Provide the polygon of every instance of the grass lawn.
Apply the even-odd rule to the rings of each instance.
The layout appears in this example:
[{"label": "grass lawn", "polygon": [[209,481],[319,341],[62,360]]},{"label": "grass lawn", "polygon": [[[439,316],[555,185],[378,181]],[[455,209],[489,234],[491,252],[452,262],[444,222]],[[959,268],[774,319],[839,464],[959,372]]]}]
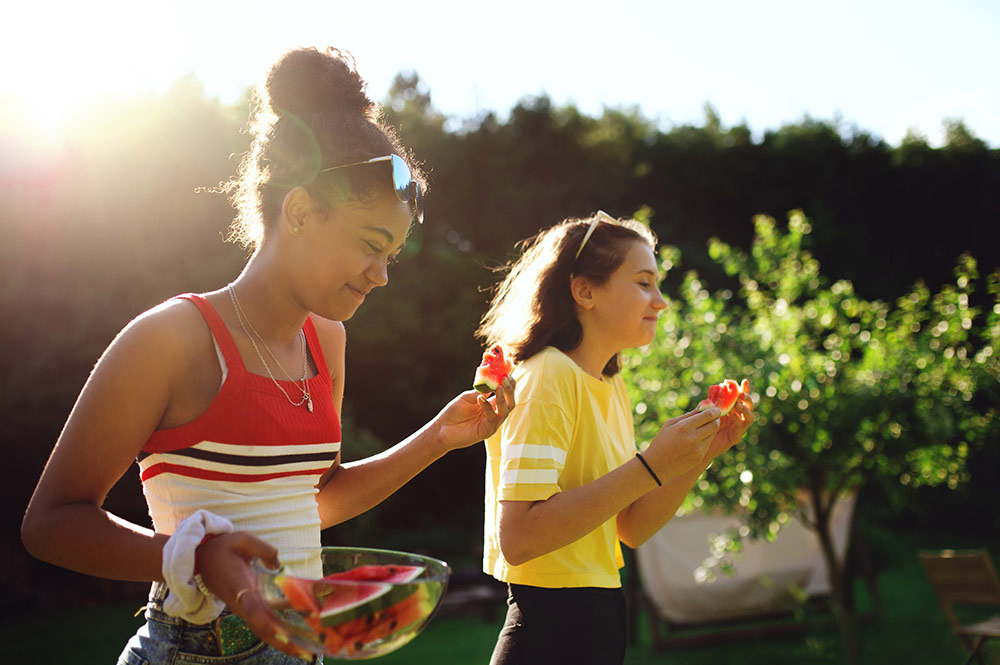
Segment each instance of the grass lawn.
[{"label": "grass lawn", "polygon": [[[960,665],[968,655],[951,632],[915,557],[912,563],[887,571],[879,577],[878,584],[884,607],[883,619],[862,622],[860,627],[865,665],[907,663],[911,665]],[[629,649],[626,659],[627,665],[717,665],[737,662],[741,665],[769,665],[789,663],[800,665],[843,663],[845,658],[836,629],[825,617],[807,616],[805,632],[792,637],[747,639],[690,648],[657,651],[652,647],[647,618],[644,614],[639,621],[638,643]],[[379,661],[384,665],[415,665],[437,663],[453,665],[487,665],[499,625],[474,618],[454,618],[437,621],[410,645]],[[1000,665],[1000,640],[984,648],[984,662]],[[859,582],[857,594],[860,609],[865,610],[871,607],[864,588]]]},{"label": "grass lawn", "polygon": [[[902,662],[912,665],[938,665],[964,662],[965,652],[952,635],[916,560],[883,572],[878,581],[885,608],[883,619],[861,624],[865,665]],[[6,623],[0,630],[0,638],[6,646],[6,663],[72,663],[76,665],[111,665],[125,642],[141,622],[132,616],[140,602],[135,604],[75,609]],[[796,637],[754,638],[702,647],[654,651],[645,617],[640,617],[638,643],[630,648],[626,662],[630,665],[650,664],[675,665],[715,665],[738,662],[742,665],[792,663],[803,665],[845,662],[835,628],[820,622],[810,622],[807,615],[807,629]],[[424,634],[396,653],[378,660],[383,665],[424,664],[483,665],[487,664],[503,613],[498,610],[496,622],[474,617],[447,617],[437,619]],[[1000,664],[1000,641],[987,649],[985,662]],[[870,604],[859,585],[859,603],[863,610]]]}]

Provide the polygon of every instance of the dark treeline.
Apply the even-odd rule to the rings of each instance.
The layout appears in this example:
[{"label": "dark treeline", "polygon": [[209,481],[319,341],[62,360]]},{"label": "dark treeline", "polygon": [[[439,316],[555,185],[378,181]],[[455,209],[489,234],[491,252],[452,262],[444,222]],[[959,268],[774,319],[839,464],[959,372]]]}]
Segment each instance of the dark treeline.
[{"label": "dark treeline", "polygon": [[[702,126],[659,127],[632,109],[608,109],[599,117],[585,116],[573,107],[554,107],[546,97],[524,99],[504,121],[491,114],[458,122],[437,114],[418,78],[400,76],[386,103],[386,114],[431,173],[426,225],[416,230],[386,289],[376,290],[349,325],[345,455],[354,458],[401,439],[469,384],[482,349],[473,334],[498,266],[510,258],[515,242],[547,224],[600,209],[623,216],[645,207],[662,242],[680,247],[683,261],[672,277],[695,268],[714,286],[725,283],[704,250],[710,236],[744,247],[752,236],[751,216],[762,212],[783,220],[790,209],[804,209],[814,226],[813,249],[829,279],[850,279],[864,298],[894,299],[920,278],[935,286],[947,281],[959,253],[972,252],[984,273],[1000,267],[1000,150],[989,148],[958,121],[946,122],[946,143],[938,149],[916,136],[895,147],[861,129],[807,118],[755,138],[746,126],[723,127],[710,107]],[[0,127],[0,300],[3,390],[0,399],[0,440],[9,469],[0,560],[0,585],[21,596],[55,571],[28,560],[16,538],[19,520],[39,472],[94,361],[120,328],[141,311],[179,292],[216,289],[235,277],[246,257],[245,251],[223,241],[232,211],[224,195],[205,190],[232,177],[249,140],[242,131],[248,104],[224,105],[208,97],[195,79],[180,79],[165,96],[108,104],[76,118],[63,148],[38,153],[17,126]],[[327,541],[424,549],[468,565],[479,556],[484,454],[477,447],[450,455],[374,512],[324,534]],[[112,493],[107,507],[135,521],[149,523],[134,468]]]}]

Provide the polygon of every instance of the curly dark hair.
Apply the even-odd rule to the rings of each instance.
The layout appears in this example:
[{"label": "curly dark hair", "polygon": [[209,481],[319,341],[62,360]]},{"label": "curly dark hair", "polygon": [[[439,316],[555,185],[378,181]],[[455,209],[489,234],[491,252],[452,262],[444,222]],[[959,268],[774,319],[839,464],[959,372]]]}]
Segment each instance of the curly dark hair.
[{"label": "curly dark hair", "polygon": [[[279,216],[284,197],[293,187],[304,186],[319,204],[335,204],[315,179],[322,169],[394,153],[406,160],[413,176],[422,187],[426,186],[424,174],[416,165],[411,154],[400,142],[394,129],[383,123],[380,107],[367,97],[365,81],[358,74],[353,57],[348,52],[330,47],[323,51],[310,47],[285,52],[271,67],[263,83],[255,90],[249,130],[253,137],[251,148],[243,157],[237,177],[223,185],[238,213],[230,228],[229,239],[247,248],[259,248],[272,222]],[[372,183],[354,182],[365,174],[351,174],[350,196],[363,197]]]},{"label": "curly dark hair", "polygon": [[[582,340],[583,330],[576,313],[570,282],[575,275],[583,276],[595,284],[604,284],[623,263],[632,242],[640,241],[655,251],[657,238],[649,228],[632,219],[605,221],[595,214],[587,218],[569,218],[519,243],[522,253],[514,263],[506,268],[509,272],[495,290],[491,303],[475,333],[489,345],[502,344],[506,356],[517,362],[524,361],[550,345],[566,352],[577,347]],[[603,370],[603,375],[612,376],[621,369],[618,355],[611,358]],[[596,225],[583,250],[576,256],[584,237],[592,223]]]}]

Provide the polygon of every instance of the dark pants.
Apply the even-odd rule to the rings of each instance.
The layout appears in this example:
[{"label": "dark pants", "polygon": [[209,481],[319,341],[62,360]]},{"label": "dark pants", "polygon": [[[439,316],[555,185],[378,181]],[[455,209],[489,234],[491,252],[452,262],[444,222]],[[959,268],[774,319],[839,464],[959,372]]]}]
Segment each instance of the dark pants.
[{"label": "dark pants", "polygon": [[508,611],[489,665],[619,665],[623,662],[626,648],[626,609],[624,596],[621,588],[546,588],[509,584]]}]

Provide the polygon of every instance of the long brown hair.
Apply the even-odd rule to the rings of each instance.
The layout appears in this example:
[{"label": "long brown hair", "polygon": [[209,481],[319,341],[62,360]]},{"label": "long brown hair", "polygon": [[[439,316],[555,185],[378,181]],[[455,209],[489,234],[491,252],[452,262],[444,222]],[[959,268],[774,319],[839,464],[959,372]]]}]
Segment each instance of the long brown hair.
[{"label": "long brown hair", "polygon": [[[624,263],[630,244],[639,240],[655,251],[657,238],[649,228],[632,219],[606,221],[595,215],[585,218],[569,218],[517,244],[522,254],[507,269],[507,275],[495,290],[491,303],[476,332],[490,346],[501,343],[507,356],[515,362],[525,361],[549,345],[566,352],[575,348],[582,342],[583,331],[577,315],[569,283],[574,276],[582,276],[596,285],[602,284]],[[604,368],[603,375],[612,376],[621,369],[617,353]],[[597,224],[580,252],[580,246],[591,224]]]}]

